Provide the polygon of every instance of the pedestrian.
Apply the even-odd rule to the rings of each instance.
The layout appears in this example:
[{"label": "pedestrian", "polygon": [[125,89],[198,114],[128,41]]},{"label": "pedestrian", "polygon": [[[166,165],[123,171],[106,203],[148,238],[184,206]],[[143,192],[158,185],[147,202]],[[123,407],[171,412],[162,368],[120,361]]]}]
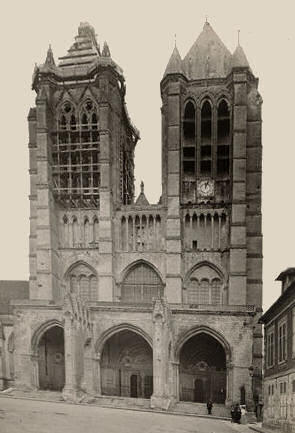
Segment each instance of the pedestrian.
[{"label": "pedestrian", "polygon": [[241,404],[237,403],[236,404],[232,406],[231,411],[232,422],[241,424],[240,423],[241,417],[241,410],[240,405]]},{"label": "pedestrian", "polygon": [[210,398],[207,403],[208,416],[209,415],[213,414],[212,413],[213,404]]}]

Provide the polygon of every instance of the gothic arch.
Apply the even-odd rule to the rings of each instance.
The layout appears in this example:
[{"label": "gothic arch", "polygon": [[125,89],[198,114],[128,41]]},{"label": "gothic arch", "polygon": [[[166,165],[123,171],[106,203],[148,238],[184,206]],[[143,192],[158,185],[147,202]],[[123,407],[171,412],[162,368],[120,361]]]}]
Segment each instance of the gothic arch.
[{"label": "gothic arch", "polygon": [[144,259],[139,259],[135,261],[126,266],[124,270],[122,271],[119,282],[122,283],[128,274],[132,269],[132,268],[137,266],[138,265],[143,264],[148,266],[153,269],[160,279],[163,286],[164,287],[165,285],[162,274],[154,264]]},{"label": "gothic arch", "polygon": [[67,279],[71,272],[77,267],[81,265],[86,267],[96,276],[97,276],[97,272],[92,265],[83,260],[79,260],[70,265],[64,275],[64,279]]},{"label": "gothic arch", "polygon": [[194,107],[196,113],[197,108],[197,104],[193,96],[191,95],[187,97],[186,98],[183,103],[182,110],[182,118],[184,118],[185,111],[187,106],[187,104],[192,103]]},{"label": "gothic arch", "polygon": [[227,90],[226,89],[222,89],[215,94],[216,106],[218,106],[218,105],[223,98],[228,104],[229,108],[233,107],[232,106],[232,97],[231,93]]},{"label": "gothic arch", "polygon": [[216,102],[215,98],[215,94],[206,89],[197,97],[197,105],[200,110],[205,102],[205,101],[209,101],[212,110]]},{"label": "gothic arch", "polygon": [[144,338],[151,348],[152,348],[152,338],[143,330],[137,326],[132,324],[126,323],[121,323],[123,324],[116,325],[103,332],[99,338],[97,340],[95,344],[95,352],[98,353],[102,353],[103,348],[106,341],[114,335],[121,331],[130,331],[135,333]]},{"label": "gothic arch", "polygon": [[223,272],[214,264],[208,261],[201,261],[193,266],[187,273],[184,279],[184,289],[187,285],[191,275],[199,268],[203,266],[207,266],[214,270],[219,276],[221,279],[221,280],[225,282],[225,276]]},{"label": "gothic arch", "polygon": [[232,105],[231,102],[229,95],[227,95],[223,92],[218,95],[217,96],[216,101],[216,105],[217,109],[219,105],[222,101],[224,101],[226,102],[228,106],[229,112],[231,112]]},{"label": "gothic arch", "polygon": [[231,361],[232,353],[230,345],[223,335],[214,329],[205,325],[197,325],[180,335],[175,345],[174,354],[176,362],[178,363],[181,350],[184,345],[190,338],[199,334],[206,334],[217,340],[221,345],[225,351],[227,362]]},{"label": "gothic arch", "polygon": [[44,323],[37,328],[34,333],[32,337],[31,342],[32,353],[37,356],[38,351],[38,347],[40,340],[46,331],[47,331],[51,328],[56,326],[61,328],[64,329],[63,323],[59,320],[57,319],[53,319]]}]

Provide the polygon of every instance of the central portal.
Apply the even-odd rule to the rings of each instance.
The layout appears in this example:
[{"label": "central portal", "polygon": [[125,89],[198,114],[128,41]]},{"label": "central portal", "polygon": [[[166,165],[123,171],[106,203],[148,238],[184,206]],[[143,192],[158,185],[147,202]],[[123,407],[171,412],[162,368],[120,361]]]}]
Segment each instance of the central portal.
[{"label": "central portal", "polygon": [[129,397],[138,398],[150,398],[153,392],[153,365],[152,350],[150,346],[144,338],[134,332],[128,330],[124,330],[117,333],[108,339],[103,347],[101,366],[101,373],[102,395]]},{"label": "central portal", "polygon": [[216,339],[205,333],[200,333],[190,338],[183,346],[180,353],[180,372],[179,376],[180,384],[180,400],[185,401],[189,401],[201,403],[205,403],[210,399],[216,403],[224,404],[226,397],[226,357],[224,349],[220,343]]}]

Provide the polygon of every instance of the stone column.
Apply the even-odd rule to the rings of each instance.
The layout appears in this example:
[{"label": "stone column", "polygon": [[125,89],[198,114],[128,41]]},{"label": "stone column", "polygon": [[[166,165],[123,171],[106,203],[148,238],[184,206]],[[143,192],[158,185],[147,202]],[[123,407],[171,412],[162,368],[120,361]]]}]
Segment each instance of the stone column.
[{"label": "stone column", "polygon": [[227,359],[226,366],[226,370],[227,374],[226,381],[226,399],[225,404],[228,408],[229,407],[233,404],[233,367],[232,363],[228,360]]},{"label": "stone column", "polygon": [[168,382],[169,372],[169,357],[168,353],[169,339],[169,330],[167,320],[167,308],[162,299],[158,299],[155,303],[153,314],[153,328],[154,326],[153,335],[153,394],[151,398],[151,408],[158,408],[167,410],[171,401],[169,394],[169,386]]},{"label": "stone column", "polygon": [[32,372],[32,384],[33,388],[38,389],[39,387],[39,367],[38,363],[39,361],[39,357],[37,353],[33,353],[31,354]]},{"label": "stone column", "polygon": [[100,395],[102,394],[101,381],[101,353],[98,352],[94,355],[93,360],[93,364],[94,372],[95,372],[94,376],[96,380],[96,385],[95,387],[96,391],[96,395]]},{"label": "stone column", "polygon": [[66,400],[75,400],[77,396],[77,389],[75,369],[75,354],[76,350],[75,345],[75,332],[73,320],[71,313],[65,313],[64,335],[65,355],[65,386],[63,390],[63,395]]},{"label": "stone column", "polygon": [[83,387],[88,394],[93,395],[93,396],[97,394],[97,390],[96,363],[96,358],[94,354],[92,346],[88,347],[87,345],[84,352],[84,374]]}]

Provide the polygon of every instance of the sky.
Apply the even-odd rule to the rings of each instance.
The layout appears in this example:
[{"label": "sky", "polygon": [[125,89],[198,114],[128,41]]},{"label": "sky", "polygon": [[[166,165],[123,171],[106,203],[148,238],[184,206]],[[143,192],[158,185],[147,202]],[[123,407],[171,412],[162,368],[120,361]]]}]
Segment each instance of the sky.
[{"label": "sky", "polygon": [[[34,104],[35,94],[31,89],[32,75],[35,63],[39,64],[44,62],[49,43],[56,58],[65,55],[73,41],[80,22],[86,21],[94,26],[101,46],[107,40],[114,60],[123,68],[127,87],[126,101],[131,119],[140,131],[141,137],[136,149],[135,157],[136,190],[138,194],[140,181],[144,181],[146,194],[150,202],[157,202],[161,194],[161,113],[160,82],[176,41],[180,53],[183,58],[202,30],[206,18],[232,53],[237,44],[237,34],[240,29],[240,41],[254,74],[259,77],[259,89],[263,99],[263,202],[264,268],[263,272],[264,290],[264,309],[268,308],[280,294],[280,283],[273,280],[284,269],[295,264],[295,217],[294,171],[295,145],[293,135],[294,122],[295,64],[294,57],[295,49],[294,2],[283,0],[279,2],[261,1],[219,0],[213,1],[187,0],[182,2],[169,0],[80,1],[38,1],[28,0],[22,2],[12,1],[2,2],[0,34],[1,46],[0,90],[1,100],[0,186],[1,202],[0,225],[0,279],[28,279],[29,194],[27,113]],[[153,164],[148,164],[149,156],[153,154]]]}]

